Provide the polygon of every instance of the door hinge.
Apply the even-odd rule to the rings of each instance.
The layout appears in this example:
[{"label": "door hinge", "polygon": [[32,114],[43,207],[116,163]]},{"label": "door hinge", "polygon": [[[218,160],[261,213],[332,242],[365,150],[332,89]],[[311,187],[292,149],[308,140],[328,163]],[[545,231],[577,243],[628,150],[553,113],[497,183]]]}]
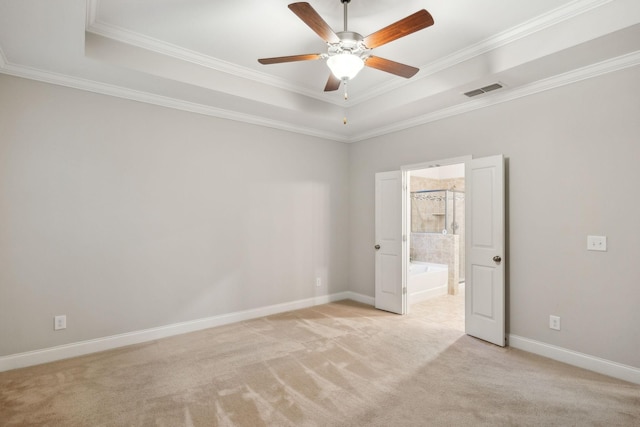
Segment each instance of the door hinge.
[{"label": "door hinge", "polygon": [[403,291],[402,289],[403,294],[405,294],[406,296],[407,292],[407,287],[403,287]]},{"label": "door hinge", "polygon": [[407,241],[407,236],[405,235],[402,236],[402,241],[405,242]]}]

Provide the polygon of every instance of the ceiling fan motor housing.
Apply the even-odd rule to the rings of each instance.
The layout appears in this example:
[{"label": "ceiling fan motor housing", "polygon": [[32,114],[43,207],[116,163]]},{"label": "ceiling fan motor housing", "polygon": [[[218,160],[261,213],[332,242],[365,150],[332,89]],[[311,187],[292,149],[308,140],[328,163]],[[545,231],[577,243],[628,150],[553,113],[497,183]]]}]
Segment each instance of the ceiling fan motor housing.
[{"label": "ceiling fan motor housing", "polygon": [[340,40],[338,43],[328,43],[328,56],[345,53],[350,53],[359,57],[365,60],[371,51],[365,46],[363,41],[364,37],[358,33],[346,31],[336,33]]}]

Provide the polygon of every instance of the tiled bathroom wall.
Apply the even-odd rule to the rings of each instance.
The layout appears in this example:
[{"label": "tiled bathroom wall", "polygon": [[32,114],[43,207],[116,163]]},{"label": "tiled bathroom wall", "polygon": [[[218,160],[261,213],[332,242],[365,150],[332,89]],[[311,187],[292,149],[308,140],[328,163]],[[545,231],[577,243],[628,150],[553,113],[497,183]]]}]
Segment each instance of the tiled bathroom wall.
[{"label": "tiled bathroom wall", "polygon": [[[410,192],[429,190],[453,190],[461,193],[450,193],[445,210],[444,197],[436,197],[439,195],[444,196],[444,192],[440,193],[426,193],[435,197],[424,197],[420,200],[412,200],[411,207],[411,255],[412,259],[449,265],[450,283],[450,292],[453,288],[457,294],[458,283],[464,281],[465,271],[465,202],[464,198],[465,182],[464,178],[436,179],[412,176],[410,182]],[[456,213],[454,222],[453,209],[454,200]],[[446,225],[447,234],[442,233]],[[448,216],[445,221],[445,211]]]}]

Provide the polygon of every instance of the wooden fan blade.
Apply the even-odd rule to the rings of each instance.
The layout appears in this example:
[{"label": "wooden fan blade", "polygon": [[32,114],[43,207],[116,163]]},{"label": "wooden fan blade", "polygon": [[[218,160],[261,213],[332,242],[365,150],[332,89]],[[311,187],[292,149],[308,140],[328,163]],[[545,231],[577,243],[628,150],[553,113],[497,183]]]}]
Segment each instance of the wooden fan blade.
[{"label": "wooden fan blade", "polygon": [[324,40],[328,43],[338,43],[340,40],[332,29],[312,7],[308,2],[298,2],[297,3],[293,3],[288,6],[291,11],[292,11],[305,23]]},{"label": "wooden fan blade", "polygon": [[433,18],[425,9],[419,11],[378,31],[364,38],[364,44],[370,49],[375,48],[435,24]]},{"label": "wooden fan blade", "polygon": [[406,78],[409,78],[415,75],[419,70],[418,68],[407,65],[386,59],[381,57],[369,56],[365,62],[366,66],[390,73],[396,75]]},{"label": "wooden fan blade", "polygon": [[331,72],[327,82],[324,90],[325,92],[337,90],[340,86],[341,82],[341,80],[336,77]]},{"label": "wooden fan blade", "polygon": [[265,65],[271,64],[291,62],[300,61],[312,60],[316,60],[321,58],[321,54],[305,54],[301,55],[296,55],[280,57],[264,58],[258,59],[258,62]]}]

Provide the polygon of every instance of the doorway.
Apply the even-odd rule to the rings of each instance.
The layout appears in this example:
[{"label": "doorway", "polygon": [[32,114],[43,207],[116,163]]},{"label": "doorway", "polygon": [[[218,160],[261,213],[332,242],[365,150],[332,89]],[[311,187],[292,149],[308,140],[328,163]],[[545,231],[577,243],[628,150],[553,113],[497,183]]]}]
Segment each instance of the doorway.
[{"label": "doorway", "polygon": [[408,230],[407,243],[409,258],[406,274],[407,282],[407,311],[430,311],[458,329],[464,330],[465,253],[465,163],[453,163],[444,165],[438,164],[407,171],[407,204],[406,209]]},{"label": "doorway", "polygon": [[407,314],[407,275],[410,258],[410,195],[408,180],[412,171],[461,163],[465,164],[465,224],[464,317],[465,333],[500,346],[505,346],[505,229],[504,224],[505,212],[504,157],[499,155],[480,158],[464,157],[442,162],[403,166],[401,170],[375,173],[375,308],[399,314]]}]

